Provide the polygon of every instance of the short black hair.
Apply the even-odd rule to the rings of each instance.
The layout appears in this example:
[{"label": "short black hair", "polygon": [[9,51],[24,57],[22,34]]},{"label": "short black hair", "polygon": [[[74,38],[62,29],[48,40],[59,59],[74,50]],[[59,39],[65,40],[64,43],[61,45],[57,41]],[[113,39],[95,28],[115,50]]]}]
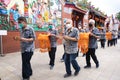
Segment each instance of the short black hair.
[{"label": "short black hair", "polygon": [[27,23],[27,21],[25,17],[19,17],[18,19],[18,23],[24,22]]}]

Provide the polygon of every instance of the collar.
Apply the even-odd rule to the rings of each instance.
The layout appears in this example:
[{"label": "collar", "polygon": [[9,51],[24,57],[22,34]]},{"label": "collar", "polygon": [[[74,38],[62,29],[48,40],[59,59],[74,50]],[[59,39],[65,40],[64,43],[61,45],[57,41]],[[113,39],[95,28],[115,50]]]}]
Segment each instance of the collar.
[{"label": "collar", "polygon": [[73,27],[69,30],[68,28],[67,32],[72,32],[73,31]]},{"label": "collar", "polygon": [[95,25],[93,28],[94,31],[95,27]]},{"label": "collar", "polygon": [[96,28],[95,25],[92,29],[92,31]]},{"label": "collar", "polygon": [[27,24],[27,28],[26,26],[23,30],[29,30],[29,26]]}]

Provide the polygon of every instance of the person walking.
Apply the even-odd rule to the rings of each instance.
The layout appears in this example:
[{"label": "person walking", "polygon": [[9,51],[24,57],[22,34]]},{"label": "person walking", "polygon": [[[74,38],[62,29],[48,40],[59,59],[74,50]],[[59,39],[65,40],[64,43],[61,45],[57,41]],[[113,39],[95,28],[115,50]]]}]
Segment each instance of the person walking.
[{"label": "person walking", "polygon": [[36,36],[34,31],[32,27],[27,25],[27,21],[25,17],[20,17],[18,18],[18,22],[20,29],[20,37],[14,37],[15,40],[20,40],[21,44],[21,48],[22,62],[22,74],[23,80],[30,80],[30,76],[32,75],[32,70],[30,61],[33,55],[34,51],[34,43]]},{"label": "person walking", "polygon": [[[86,33],[87,32],[85,26],[84,28],[80,22],[78,25],[79,33]],[[82,57],[86,56],[85,55],[85,53],[82,53]],[[79,51],[78,52],[79,54]]]},{"label": "person walking", "polygon": [[49,28],[48,33],[51,35],[49,36],[51,48],[49,52],[50,63],[49,61],[49,63],[51,71],[52,70],[54,66],[55,62],[55,56],[57,48],[57,39],[59,38],[58,35],[58,31],[55,29],[54,28],[53,23],[51,21],[48,26]]},{"label": "person walking", "polygon": [[115,47],[116,43],[115,41],[116,39],[116,35],[115,30],[112,30],[112,42],[111,42],[113,47],[113,44]]},{"label": "person walking", "polygon": [[79,30],[77,28],[73,27],[72,26],[72,20],[68,20],[69,24],[66,25],[67,29],[65,33],[66,35],[63,36],[63,38],[65,41],[64,45],[65,43],[65,53],[66,51],[65,58],[65,63],[66,75],[65,73],[64,78],[66,78],[70,76],[71,76],[72,73],[71,70],[70,62],[75,70],[74,75],[77,76],[80,70],[80,67],[76,60],[78,49],[78,44],[79,34]]},{"label": "person walking", "polygon": [[95,54],[95,52],[98,46],[97,45],[97,39],[99,38],[98,34],[99,36],[99,31],[95,26],[95,21],[92,19],[90,19],[89,21],[89,25],[88,32],[90,33],[89,37],[90,35],[89,39],[89,43],[88,52],[86,54],[86,66],[84,66],[85,70],[87,68],[91,68],[90,57],[91,56],[96,65],[96,69],[97,68],[99,67],[99,63],[97,58]]},{"label": "person walking", "polygon": [[[65,46],[64,42],[65,42],[63,38],[63,44],[64,52],[61,59],[60,58],[61,62],[64,62],[65,58]],[[63,37],[65,35],[66,29],[66,25],[70,23],[69,22],[68,23],[66,19],[66,23],[65,21],[63,31]]]},{"label": "person walking", "polygon": [[100,38],[101,48],[105,48],[106,36],[106,32],[103,27],[102,29],[101,27],[100,32]]}]

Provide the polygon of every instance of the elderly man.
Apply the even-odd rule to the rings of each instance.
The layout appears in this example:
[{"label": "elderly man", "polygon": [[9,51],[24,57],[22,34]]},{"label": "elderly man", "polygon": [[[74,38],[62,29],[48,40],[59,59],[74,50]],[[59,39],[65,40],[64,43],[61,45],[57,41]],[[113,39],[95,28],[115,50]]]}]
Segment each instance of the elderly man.
[{"label": "elderly man", "polygon": [[83,67],[86,68],[91,68],[90,57],[91,56],[96,65],[96,69],[97,68],[99,67],[99,63],[95,54],[95,52],[98,46],[97,45],[97,40],[99,37],[99,31],[95,26],[95,21],[92,19],[90,19],[89,22],[88,32],[90,32],[89,43],[89,48],[87,53],[86,54],[86,63],[87,65]]},{"label": "elderly man", "polygon": [[77,28],[73,27],[72,26],[72,20],[66,20],[68,21],[66,27],[67,28],[65,32],[65,35],[63,37],[65,41],[64,46],[65,44],[65,54],[66,52],[65,57],[65,61],[66,75],[65,73],[64,78],[71,76],[72,72],[71,74],[71,70],[70,63],[72,63],[72,65],[75,70],[74,74],[75,76],[78,75],[79,71],[80,71],[80,67],[75,59],[76,59],[78,50],[78,44],[79,30]]}]

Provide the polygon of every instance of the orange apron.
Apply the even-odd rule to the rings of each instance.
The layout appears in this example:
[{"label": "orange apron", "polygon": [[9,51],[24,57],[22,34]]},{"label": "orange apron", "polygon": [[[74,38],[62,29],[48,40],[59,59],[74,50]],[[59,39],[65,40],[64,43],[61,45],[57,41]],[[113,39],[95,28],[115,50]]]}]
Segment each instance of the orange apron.
[{"label": "orange apron", "polygon": [[89,33],[80,33],[79,36],[80,37],[78,42],[78,46],[81,52],[84,54],[88,51],[89,39]]},{"label": "orange apron", "polygon": [[40,52],[44,53],[42,52],[46,52],[50,51],[50,45],[49,34],[39,34],[38,38],[39,42]]},{"label": "orange apron", "polygon": [[106,32],[106,38],[107,40],[111,40],[112,38],[112,33],[110,32]]}]

